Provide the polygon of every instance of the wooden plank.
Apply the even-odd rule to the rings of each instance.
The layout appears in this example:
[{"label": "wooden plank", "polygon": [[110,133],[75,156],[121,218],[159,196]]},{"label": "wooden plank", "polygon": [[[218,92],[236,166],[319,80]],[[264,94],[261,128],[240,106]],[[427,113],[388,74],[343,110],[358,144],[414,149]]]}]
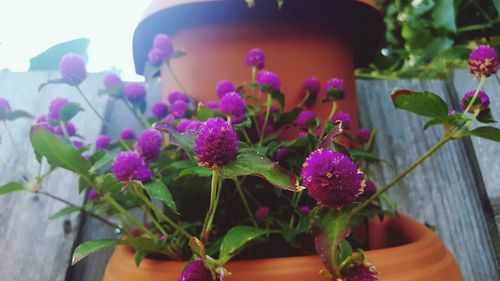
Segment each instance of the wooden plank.
[{"label": "wooden plank", "polygon": [[[466,280],[500,280],[498,256],[498,234],[488,200],[484,196],[484,187],[480,183],[480,176],[475,174],[463,141],[455,141],[446,145],[394,188],[390,193],[398,204],[398,210],[436,227],[437,232],[449,249],[453,252]],[[395,87],[416,90],[426,90],[434,92],[449,100],[449,90],[447,82],[434,80],[416,81],[412,80],[394,81],[375,81],[357,80],[357,93],[361,124],[365,127],[378,129],[376,148],[380,157],[394,164],[394,170],[384,164],[373,169],[374,175],[379,183],[387,183],[400,172],[412,163],[438,140],[442,133],[442,128],[433,128],[423,133],[422,127],[424,119],[403,111],[394,109],[389,94]],[[481,157],[490,157],[490,155],[477,155]]]},{"label": "wooden plank", "polygon": [[[31,280],[36,281],[63,281],[65,277],[78,227],[77,213],[65,218],[49,221],[48,217],[65,206],[49,198],[27,193],[17,193],[0,197],[0,280],[5,281]],[[0,95],[10,101],[13,108],[26,110],[38,116],[47,112],[48,105],[54,97],[63,96],[82,105],[87,112],[76,117],[74,122],[80,134],[85,135],[86,140],[93,143],[100,131],[102,125],[97,118],[92,117],[90,110],[74,89],[64,85],[50,85],[38,94],[38,86],[49,79],[60,77],[56,72],[28,72],[24,73],[0,72]],[[2,142],[0,144],[0,158],[9,167],[0,169],[0,184],[24,178],[38,175],[39,165],[36,161],[29,139],[29,129],[34,120],[21,119],[8,123],[16,142],[15,147],[5,134],[5,127],[1,127]],[[77,204],[82,204],[83,198],[77,191],[77,177],[69,172],[58,170],[46,179],[43,189]],[[97,91],[102,85],[103,74],[91,74],[81,87],[98,110],[103,114],[108,97],[97,97]],[[27,173],[25,171],[23,163],[27,165]],[[43,169],[48,169],[46,163]],[[66,225],[66,232],[62,225]],[[20,157],[17,150],[23,155]]]},{"label": "wooden plank", "polygon": [[[500,154],[500,144],[478,138],[472,138],[471,146],[473,154],[477,155],[478,164],[487,193],[492,205],[496,219],[498,228],[500,229],[500,181],[498,177],[500,173],[500,161],[497,159]],[[455,69],[450,77],[450,85],[452,85],[452,99],[458,109],[460,100],[466,92],[475,89],[478,81],[474,81],[473,76],[465,69]],[[490,97],[490,105],[493,115],[500,121],[500,74],[496,75],[488,78],[483,89]],[[500,128],[500,123],[488,124],[488,125]],[[473,125],[481,125],[477,123]]]}]

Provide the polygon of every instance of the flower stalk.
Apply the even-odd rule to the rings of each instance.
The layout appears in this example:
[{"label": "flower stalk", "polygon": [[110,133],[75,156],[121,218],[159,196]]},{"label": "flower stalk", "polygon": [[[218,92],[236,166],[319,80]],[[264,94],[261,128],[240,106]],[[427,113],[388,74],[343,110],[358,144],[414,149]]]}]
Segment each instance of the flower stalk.
[{"label": "flower stalk", "polygon": [[216,169],[213,169],[212,172],[211,188],[210,197],[209,210],[208,208],[207,214],[204,221],[200,235],[202,242],[205,243],[208,241],[211,228],[217,207],[220,190],[219,179],[219,175]]}]

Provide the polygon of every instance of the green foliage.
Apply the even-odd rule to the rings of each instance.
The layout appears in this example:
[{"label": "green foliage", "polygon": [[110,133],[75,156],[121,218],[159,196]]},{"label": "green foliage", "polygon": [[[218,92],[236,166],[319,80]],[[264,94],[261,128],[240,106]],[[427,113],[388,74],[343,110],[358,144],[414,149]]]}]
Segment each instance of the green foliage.
[{"label": "green foliage", "polygon": [[235,255],[248,243],[266,234],[266,231],[263,229],[247,226],[237,226],[230,229],[224,237],[220,249],[220,259],[224,261],[223,263],[227,262],[231,258]]},{"label": "green foliage", "polygon": [[2,195],[18,191],[23,191],[27,189],[21,184],[16,182],[11,182],[4,185],[0,186],[0,195]]},{"label": "green foliage", "polygon": [[[177,207],[169,190],[165,184],[160,181],[150,181],[152,182],[145,183],[143,186],[144,188],[152,199],[156,199],[161,201],[168,207],[175,212],[178,212]],[[141,185],[142,185],[142,183],[137,181],[134,183]]]},{"label": "green foliage", "polygon": [[486,127],[480,127],[470,131],[469,133],[470,135],[486,139],[493,141],[500,142],[500,129],[494,127],[488,126],[484,126]]},{"label": "green foliage", "polygon": [[83,111],[83,108],[77,103],[71,102],[62,107],[60,111],[60,116],[61,120],[65,122],[69,121],[79,113],[77,112]]},{"label": "green foliage", "polygon": [[434,93],[426,92],[412,92],[405,90],[396,91],[392,94],[393,98],[393,102],[396,108],[401,109],[412,112],[418,115],[426,117],[439,119],[448,117],[448,106],[446,102],[440,97]]},{"label": "green foliage", "polygon": [[87,256],[100,250],[118,245],[122,244],[126,244],[126,241],[117,239],[106,239],[102,240],[98,240],[88,241],[81,244],[76,248],[73,254],[72,261],[72,265],[74,265]]}]

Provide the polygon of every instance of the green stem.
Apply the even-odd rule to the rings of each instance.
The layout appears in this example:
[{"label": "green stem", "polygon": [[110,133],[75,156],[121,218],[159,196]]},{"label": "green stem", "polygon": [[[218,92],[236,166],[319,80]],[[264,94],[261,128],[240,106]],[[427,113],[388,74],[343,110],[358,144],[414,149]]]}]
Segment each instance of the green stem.
[{"label": "green stem", "polygon": [[173,78],[178,86],[181,90],[182,92],[187,93],[185,89],[180,82],[180,81],[177,76],[173,70],[173,69],[169,63],[167,63],[167,67],[169,70]]},{"label": "green stem", "polygon": [[143,115],[139,115],[132,107],[129,102],[124,99],[122,99],[122,100],[131,113],[135,116],[137,120],[141,125],[144,129],[148,128],[150,127],[148,123],[144,120]]},{"label": "green stem", "polygon": [[60,125],[63,132],[63,134],[68,140],[68,141],[72,142],[71,141],[69,134],[67,130],[67,128],[64,122],[62,121],[60,121]]},{"label": "green stem", "polygon": [[246,210],[251,221],[254,226],[257,227],[257,221],[256,221],[247,201],[245,196],[243,192],[241,184],[238,179],[234,179],[233,181],[234,181],[237,190]]},{"label": "green stem", "polygon": [[206,243],[208,240],[208,236],[211,229],[211,223],[215,214],[216,209],[217,205],[218,191],[218,178],[219,176],[217,170],[212,170],[212,177],[211,186],[210,199],[209,208],[206,215],[200,236],[202,242]]},{"label": "green stem", "polygon": [[451,140],[451,136],[447,135],[441,139],[424,154],[416,161],[406,169],[388,184],[383,188],[366,200],[359,205],[352,209],[349,213],[351,217],[356,214],[362,210],[381,195],[397,184],[403,178],[410,173],[419,165],[449,141]]},{"label": "green stem", "polygon": [[270,109],[272,102],[272,95],[269,93],[267,93],[266,112],[264,121],[263,126],[261,130],[260,141],[259,139],[258,147],[261,147],[264,137],[267,125],[269,118],[270,113]]},{"label": "green stem", "polygon": [[158,230],[162,235],[167,236],[167,234],[166,232],[156,219],[151,213],[148,209],[143,206],[142,210],[146,215],[146,216],[151,222]]},{"label": "green stem", "polygon": [[[17,144],[15,141],[13,136],[5,119],[3,120],[2,120],[6,130],[8,137],[12,144],[17,154],[19,159],[23,159],[23,155],[19,149]],[[31,175],[26,165],[25,161],[21,161],[23,168],[25,171],[27,177],[29,178]]]},{"label": "green stem", "polygon": [[476,100],[478,95],[486,80],[486,78],[485,76],[481,76],[479,83],[475,91],[473,96],[463,113],[463,115],[467,114],[467,111],[468,113],[470,109],[474,104],[475,100]]},{"label": "green stem", "polygon": [[334,122],[333,121],[332,119],[336,111],[337,107],[337,104],[334,100],[332,103],[332,107],[330,112],[328,116],[327,122],[330,121]]},{"label": "green stem", "polygon": [[252,84],[256,83],[256,82],[257,67],[256,66],[252,66],[252,70],[251,77]]},{"label": "green stem", "polygon": [[310,96],[310,91],[306,90],[305,96],[304,97],[301,101],[297,106],[298,108],[302,107],[309,98]]}]

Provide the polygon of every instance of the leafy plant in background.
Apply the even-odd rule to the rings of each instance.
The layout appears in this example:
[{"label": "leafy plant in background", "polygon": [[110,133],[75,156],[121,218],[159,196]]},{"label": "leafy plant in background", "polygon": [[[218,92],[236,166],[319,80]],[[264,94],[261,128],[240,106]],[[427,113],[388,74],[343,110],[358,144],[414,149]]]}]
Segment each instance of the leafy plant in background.
[{"label": "leafy plant in background", "polygon": [[[477,89],[464,95],[460,111],[452,110],[437,94],[398,89],[391,94],[395,107],[428,118],[424,128],[440,125],[444,128],[442,138],[414,163],[388,184],[375,184],[370,177],[369,166],[380,160],[371,153],[375,135],[368,129],[351,132],[352,121],[347,113],[337,111],[337,104],[348,95],[342,80],[334,78],[326,82],[322,90],[319,79],[312,77],[305,80],[302,89],[302,102],[291,111],[284,111],[285,99],[278,74],[265,69],[265,53],[259,49],[251,49],[246,57],[251,82],[237,86],[223,79],[214,87],[220,100],[199,104],[182,91],[169,93],[167,105],[160,101],[152,106],[153,118],[145,119],[147,92],[143,83],[124,83],[116,74],[107,74],[102,93],[123,101],[146,128],[136,136],[133,130],[125,128],[119,133],[109,126],[93,107],[79,86],[87,77],[84,61],[73,53],[62,58],[60,66],[61,79],[49,81],[41,87],[63,82],[76,90],[103,123],[110,135],[101,135],[92,146],[80,136],[71,121],[83,108],[63,97],[52,100],[47,115],[39,117],[31,129],[30,137],[38,162],[48,162],[50,168],[33,179],[9,183],[0,187],[0,194],[23,191],[45,195],[69,205],[52,216],[59,217],[78,211],[82,211],[110,226],[121,235],[116,238],[85,242],[77,247],[73,256],[73,264],[98,250],[122,244],[135,250],[135,260],[138,265],[145,258],[189,261],[179,280],[194,281],[221,280],[229,274],[224,265],[234,258],[250,258],[312,254],[316,250],[327,269],[320,274],[331,280],[362,281],[377,280],[376,268],[368,262],[362,250],[370,246],[354,233],[372,216],[394,215],[392,211],[382,209],[380,202],[386,192],[447,142],[467,136],[474,136],[500,142],[500,130],[490,126],[471,128],[475,123],[495,123],[489,105],[489,97],[481,89],[487,77],[495,73],[499,67],[497,53],[489,46],[480,46],[470,54],[468,64],[471,71],[479,80]],[[78,191],[88,193],[84,205],[76,205],[43,190],[44,178],[60,167],[80,175]],[[178,56],[168,35],[159,34],[155,38],[149,57],[149,81],[153,81],[164,63],[174,76],[170,62]],[[309,108],[317,99],[332,106],[327,120],[319,120]],[[0,118],[8,119],[15,115],[3,98],[0,103]],[[291,141],[283,141],[282,132],[299,131]],[[141,213],[142,219],[132,213],[133,209]],[[181,82],[176,78],[179,89],[183,89]],[[160,131],[169,135],[167,142]]]}]

